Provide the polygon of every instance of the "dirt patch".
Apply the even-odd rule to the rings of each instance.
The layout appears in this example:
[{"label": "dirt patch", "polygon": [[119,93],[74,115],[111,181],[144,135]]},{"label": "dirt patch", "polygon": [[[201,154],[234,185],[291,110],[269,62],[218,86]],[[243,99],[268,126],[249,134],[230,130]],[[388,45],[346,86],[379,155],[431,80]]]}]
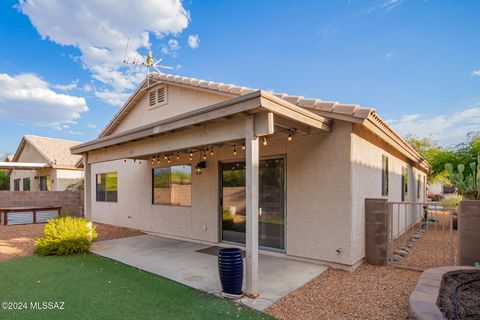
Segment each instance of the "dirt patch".
[{"label": "dirt patch", "polygon": [[94,223],[97,225],[96,230],[98,234],[97,241],[109,240],[137,236],[145,234],[140,231],[132,229],[116,226],[104,224],[98,224]]},{"label": "dirt patch", "polygon": [[[20,256],[30,255],[34,253],[34,241],[43,235],[45,224],[30,224],[28,225],[10,225],[8,226],[0,225],[0,261],[9,259]],[[126,228],[103,224],[97,224],[98,241],[122,238],[136,236],[145,234],[139,231]]]},{"label": "dirt patch", "polygon": [[351,272],[329,269],[299,289],[279,301],[267,309],[267,313],[280,319],[330,319],[334,320],[367,319],[410,319],[408,304],[408,299],[422,273],[416,271],[389,267],[380,267],[364,264],[355,271]]},{"label": "dirt patch", "polygon": [[452,272],[444,276],[439,296],[438,305],[440,309],[448,319],[480,319],[480,271],[465,270]]}]

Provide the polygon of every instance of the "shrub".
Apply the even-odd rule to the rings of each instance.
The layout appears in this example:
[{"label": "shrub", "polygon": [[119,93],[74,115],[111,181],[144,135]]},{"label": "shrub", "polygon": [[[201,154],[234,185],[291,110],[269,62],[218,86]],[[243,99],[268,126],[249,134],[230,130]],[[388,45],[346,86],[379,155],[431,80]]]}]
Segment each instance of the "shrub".
[{"label": "shrub", "polygon": [[90,248],[92,241],[96,239],[97,235],[95,228],[87,219],[67,216],[62,216],[49,221],[45,227],[44,236],[35,242],[36,249],[36,253],[43,256],[50,255],[68,255],[85,252]]},{"label": "shrub", "polygon": [[463,197],[460,195],[455,195],[457,196],[453,196],[447,197],[440,202],[443,204],[450,205],[454,208],[458,208],[458,206],[459,202],[463,200]]}]

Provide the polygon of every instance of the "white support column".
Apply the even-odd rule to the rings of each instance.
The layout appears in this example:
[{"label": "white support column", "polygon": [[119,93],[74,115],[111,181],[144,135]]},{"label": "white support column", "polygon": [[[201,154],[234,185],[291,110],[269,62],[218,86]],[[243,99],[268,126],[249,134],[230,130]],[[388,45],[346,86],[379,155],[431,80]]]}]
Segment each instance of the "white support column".
[{"label": "white support column", "polygon": [[91,181],[91,164],[88,163],[88,153],[84,153],[83,155],[84,173],[84,214],[86,219],[90,221],[92,220],[92,201],[91,196],[92,198]]},{"label": "white support column", "polygon": [[245,141],[246,151],[246,294],[251,297],[256,297],[259,295],[258,290],[258,229],[259,177],[259,138],[255,136],[254,117],[252,116],[246,120],[246,137]]}]

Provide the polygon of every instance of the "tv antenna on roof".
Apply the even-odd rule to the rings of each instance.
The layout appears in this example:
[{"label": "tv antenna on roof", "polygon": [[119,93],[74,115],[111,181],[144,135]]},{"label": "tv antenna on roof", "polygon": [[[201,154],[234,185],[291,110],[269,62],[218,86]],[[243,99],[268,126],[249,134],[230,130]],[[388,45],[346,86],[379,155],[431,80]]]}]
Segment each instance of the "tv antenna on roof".
[{"label": "tv antenna on roof", "polygon": [[163,58],[160,59],[155,62],[154,61],[153,55],[151,51],[148,51],[147,57],[142,61],[138,56],[134,59],[131,59],[127,58],[129,39],[127,41],[127,45],[126,47],[124,61],[123,59],[124,64],[140,66],[141,67],[146,67],[147,77],[147,81],[149,81],[149,76],[151,69],[152,69],[159,73],[162,73],[161,69],[167,69],[172,70],[175,68],[168,66],[160,64],[163,60]]}]

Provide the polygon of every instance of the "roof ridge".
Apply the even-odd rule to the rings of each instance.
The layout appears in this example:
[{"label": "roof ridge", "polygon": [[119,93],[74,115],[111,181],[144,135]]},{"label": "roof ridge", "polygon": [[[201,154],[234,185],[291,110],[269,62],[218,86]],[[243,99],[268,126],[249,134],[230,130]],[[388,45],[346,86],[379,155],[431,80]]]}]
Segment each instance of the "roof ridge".
[{"label": "roof ridge", "polygon": [[83,143],[83,141],[76,140],[64,139],[50,137],[34,135],[24,135],[24,137],[32,137],[45,139],[61,141],[74,142]]}]

